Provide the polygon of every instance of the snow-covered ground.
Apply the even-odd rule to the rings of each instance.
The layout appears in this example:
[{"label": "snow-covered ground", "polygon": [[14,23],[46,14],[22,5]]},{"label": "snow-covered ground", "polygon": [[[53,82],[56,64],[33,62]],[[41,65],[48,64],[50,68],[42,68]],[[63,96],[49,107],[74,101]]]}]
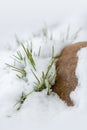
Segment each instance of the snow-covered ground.
[{"label": "snow-covered ground", "polygon": [[[79,58],[76,70],[76,75],[78,79],[78,85],[75,91],[71,93],[71,98],[75,103],[75,107],[68,107],[57,95],[53,93],[48,97],[45,90],[41,92],[32,93],[25,101],[20,111],[16,111],[14,106],[23,91],[29,91],[31,88],[34,81],[34,77],[30,72],[27,76],[28,83],[24,80],[18,79],[13,71],[7,67],[5,63],[12,63],[13,61],[11,57],[20,48],[15,41],[14,35],[17,34],[20,40],[23,39],[23,40],[32,41],[33,47],[34,52],[37,53],[40,46],[41,46],[41,53],[40,57],[36,59],[37,67],[37,73],[39,77],[42,71],[45,72],[48,65],[52,50],[52,46],[54,46],[55,55],[60,53],[60,52],[66,45],[81,41],[87,41],[87,27],[86,0],[78,1],[61,0],[61,2],[56,0],[45,0],[43,1],[37,0],[37,3],[33,0],[29,2],[27,0],[23,1],[14,1],[9,0],[5,1],[6,0],[0,1],[0,57],[0,114],[0,130],[31,130],[59,130],[57,129],[64,130],[87,130],[87,122],[86,124],[87,118],[87,81],[86,77],[87,71],[87,61],[86,63],[87,55],[87,48],[81,49],[77,54]],[[44,39],[42,35],[40,30],[44,21],[47,23],[48,33],[48,38]],[[36,37],[32,37],[32,32],[35,34],[40,35]],[[52,34],[52,40],[49,38]],[[52,72],[55,68],[54,65]]]}]

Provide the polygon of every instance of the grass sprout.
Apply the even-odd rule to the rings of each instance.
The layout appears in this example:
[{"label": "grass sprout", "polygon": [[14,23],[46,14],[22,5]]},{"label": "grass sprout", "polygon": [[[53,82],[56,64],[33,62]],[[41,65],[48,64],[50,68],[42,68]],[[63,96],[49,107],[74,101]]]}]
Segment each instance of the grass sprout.
[{"label": "grass sprout", "polygon": [[24,61],[25,65],[26,63],[25,57],[23,57],[20,51],[17,51],[17,54],[15,56],[14,54],[12,58],[18,62],[21,63],[21,61]]},{"label": "grass sprout", "polygon": [[62,33],[61,35],[60,33],[60,38],[62,42],[73,42],[73,41],[77,39],[75,38],[77,38],[79,33],[81,30],[81,28],[77,29],[72,35],[70,34],[71,30],[71,28],[69,24],[66,31],[66,34]]},{"label": "grass sprout", "polygon": [[33,73],[35,77],[37,82],[34,82],[35,87],[34,88],[35,92],[39,92],[43,90],[44,89],[46,89],[45,76],[44,72],[42,72],[42,75],[40,79],[38,79],[38,78],[34,72],[32,70],[32,74]]},{"label": "grass sprout", "polygon": [[48,32],[47,27],[43,27],[45,28],[42,28],[42,33],[44,37],[48,37]]},{"label": "grass sprout", "polygon": [[23,44],[21,44],[24,51],[28,59],[32,66],[34,70],[36,70],[35,66],[35,62],[32,55],[32,46],[29,51],[28,47],[27,49]]},{"label": "grass sprout", "polygon": [[26,95],[23,91],[22,94],[20,98],[15,105],[15,106],[18,105],[17,108],[17,110],[20,110],[22,105],[26,99]]},{"label": "grass sprout", "polygon": [[41,47],[40,45],[38,52],[36,54],[34,51],[34,56],[36,57],[40,57],[41,51]]},{"label": "grass sprout", "polygon": [[9,64],[6,63],[7,66],[11,68],[12,68],[12,70],[17,72],[17,73],[21,74],[21,76],[17,74],[15,75],[19,78],[23,78],[26,77],[26,71],[23,69],[18,68]]},{"label": "grass sprout", "polygon": [[30,91],[30,92],[26,94],[23,92],[22,93],[20,98],[15,105],[16,107],[17,105],[16,109],[17,111],[20,110],[23,104],[29,95],[31,94],[36,90],[34,90]]},{"label": "grass sprout", "polygon": [[[12,70],[17,72],[18,73],[20,74],[16,74],[17,77],[21,79],[22,78],[26,77],[26,71],[24,69],[26,66],[26,57],[23,57],[22,53],[19,51],[17,51],[16,55],[13,55],[12,59],[13,57],[14,61],[17,61],[21,67],[21,63],[24,63],[24,66],[19,68],[15,67],[14,65],[6,64],[7,66],[12,68]],[[32,43],[31,41],[30,48],[31,49],[26,48],[23,44],[23,43],[19,41],[26,55],[34,70],[36,71],[35,64],[35,62],[32,55]],[[39,49],[38,55],[40,55],[40,51]]]},{"label": "grass sprout", "polygon": [[53,75],[49,75],[49,73],[53,65],[54,61],[55,60],[52,60],[50,65],[48,67],[46,73],[42,72],[42,75],[40,79],[38,79],[38,77],[32,70],[32,72],[36,79],[36,82],[34,82],[35,86],[34,90],[35,88],[35,91],[39,91],[38,92],[43,90],[44,89],[48,88],[47,89],[47,95],[50,95],[52,83],[54,78],[55,74]]},{"label": "grass sprout", "polygon": [[38,58],[40,55],[41,51],[41,47],[40,45],[38,53]]},{"label": "grass sprout", "polygon": [[54,78],[56,74],[54,73],[52,76],[51,74],[49,75],[50,70],[51,70],[53,65],[55,62],[56,58],[54,56],[54,47],[52,47],[52,57],[51,62],[47,68],[47,69],[46,73],[42,72],[42,75],[40,79],[39,79],[37,75],[32,71],[33,74],[36,79],[37,82],[34,82],[35,86],[35,91],[42,91],[42,90],[47,88],[47,95],[50,95],[52,83]]}]

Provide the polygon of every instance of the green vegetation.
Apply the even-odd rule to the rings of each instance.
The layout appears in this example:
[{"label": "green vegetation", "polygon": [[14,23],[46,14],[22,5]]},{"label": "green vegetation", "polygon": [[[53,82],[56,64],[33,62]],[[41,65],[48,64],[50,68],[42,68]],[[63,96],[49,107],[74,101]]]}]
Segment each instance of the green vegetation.
[{"label": "green vegetation", "polygon": [[53,74],[51,74],[53,73],[49,74],[51,70],[53,65],[55,62],[55,60],[59,57],[54,57],[54,47],[52,47],[52,56],[49,66],[48,65],[46,73],[42,72],[42,75],[40,79],[38,77],[35,73],[37,72],[34,70],[35,71],[31,70],[36,80],[36,82],[34,82],[34,87],[31,92],[27,93],[28,94],[22,93],[22,94],[19,100],[16,105],[18,104],[18,106],[17,110],[21,110],[19,109],[23,106],[22,105],[28,96],[34,92],[39,92],[45,89],[47,90],[47,95],[50,95],[51,91],[52,84],[54,79],[56,75],[55,73]]},{"label": "green vegetation", "polygon": [[[34,61],[34,56],[37,56],[39,57],[40,56],[41,48],[42,47],[40,47],[37,55],[36,54],[34,55],[33,54],[32,41],[29,48],[27,47],[21,42],[21,46],[25,54],[23,57],[23,54],[19,51],[17,51],[16,55],[13,55],[14,62],[15,61],[17,61],[18,62],[20,67],[16,67],[15,65],[5,64],[8,66],[12,68],[12,70],[20,74],[16,74],[17,77],[23,79],[25,76],[26,78],[26,76],[28,72],[25,71],[26,63],[27,58],[28,60],[31,65],[31,69],[30,69],[36,80],[33,85],[34,85],[32,90],[31,91],[27,93],[23,92],[22,93],[19,99],[15,105],[16,106],[16,110],[20,110],[24,102],[27,98],[28,96],[34,92],[40,92],[44,90],[45,88],[47,91],[47,95],[50,95],[51,93],[51,88],[53,84],[53,82],[55,78],[56,74],[55,71],[53,74],[51,71],[52,68],[54,63],[55,63],[56,59],[58,59],[59,56],[54,57],[54,47],[52,47],[52,56],[48,66],[46,72],[42,72],[41,76],[42,77],[38,78],[36,68],[35,59]],[[22,61],[24,64],[24,65],[22,68],[21,65]],[[45,33],[45,31],[43,32]],[[43,34],[45,35],[47,34]]]}]

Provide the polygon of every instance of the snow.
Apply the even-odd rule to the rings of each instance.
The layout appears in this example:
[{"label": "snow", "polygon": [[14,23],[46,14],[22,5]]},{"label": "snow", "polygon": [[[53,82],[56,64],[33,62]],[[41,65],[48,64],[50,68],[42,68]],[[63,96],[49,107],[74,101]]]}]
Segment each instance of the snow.
[{"label": "snow", "polygon": [[[70,44],[74,44],[76,42],[83,41],[87,41],[87,24],[86,26],[87,20],[86,1],[84,0],[81,1],[77,0],[72,1],[66,0],[67,5],[63,1],[52,0],[50,3],[50,0],[45,0],[43,1],[37,0],[37,2],[31,1],[27,5],[27,0],[23,1],[24,0],[18,2],[16,1],[12,2],[11,0],[5,1],[1,1],[0,8],[0,16],[1,20],[0,29],[0,130],[30,130],[28,129],[35,130],[54,130],[52,129],[59,130],[57,129],[64,130],[87,130],[87,122],[86,124],[87,118],[87,81],[86,77],[87,71],[87,61],[86,63],[87,55],[87,49],[86,47],[82,49],[77,53],[78,57],[78,62],[76,70],[76,75],[78,79],[78,84],[74,92],[70,95],[75,104],[75,107],[69,107],[59,98],[57,94],[53,93],[49,96],[46,94],[46,90],[39,92],[35,92],[28,96],[23,105],[20,111],[16,111],[15,105],[21,95],[22,91],[26,92],[32,89],[33,82],[35,81],[35,78],[30,71],[31,66],[27,63],[25,70],[28,72],[27,77],[27,81],[19,79],[15,76],[15,72],[14,72],[5,65],[5,63],[13,64],[12,55],[16,53],[17,50],[23,51],[20,46],[19,47],[15,41],[14,36],[16,33],[20,40],[23,39],[27,45],[32,39],[33,50],[33,54],[37,54],[40,46],[41,48],[41,52],[39,57],[34,57],[35,59],[38,77],[41,77],[41,72],[43,71],[45,72],[49,63],[52,53],[52,46],[54,46],[54,54],[60,54],[61,50],[66,46]],[[48,30],[48,38],[45,38],[42,36],[40,28],[42,27],[43,21],[46,21]],[[55,65],[54,65],[50,72],[55,72]],[[32,32],[38,35],[33,38]],[[50,38],[52,34],[52,41]],[[55,24],[52,26],[50,25]],[[8,10],[8,12],[5,11]],[[10,9],[9,7],[10,4]],[[53,8],[54,5],[54,10]],[[19,9],[20,6],[20,11]],[[48,9],[49,6],[49,11]]]}]

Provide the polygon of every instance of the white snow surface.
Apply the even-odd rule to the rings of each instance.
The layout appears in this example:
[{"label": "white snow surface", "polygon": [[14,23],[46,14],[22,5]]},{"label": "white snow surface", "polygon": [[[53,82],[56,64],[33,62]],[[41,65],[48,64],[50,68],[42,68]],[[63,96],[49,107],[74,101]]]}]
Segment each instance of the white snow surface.
[{"label": "white snow surface", "polygon": [[[15,72],[14,72],[5,65],[5,63],[13,63],[13,61],[11,57],[16,51],[21,49],[19,48],[14,39],[11,38],[7,44],[8,40],[8,38],[4,40],[3,44],[0,43],[0,97],[0,130],[54,130],[87,130],[87,75],[87,61],[86,63],[87,57],[87,47],[86,47],[82,49],[77,53],[78,57],[78,62],[76,70],[76,75],[78,79],[78,84],[75,91],[71,93],[71,97],[75,104],[75,106],[73,107],[69,107],[61,100],[57,94],[53,93],[52,92],[50,96],[46,95],[46,91],[45,90],[41,92],[35,92],[30,95],[25,101],[20,111],[16,111],[14,106],[23,91],[27,91],[26,92],[32,88],[33,83],[35,79],[33,75],[28,73],[27,77],[28,79],[28,83],[23,80],[19,79],[15,76]],[[73,16],[66,20],[66,19],[59,24],[55,27],[52,28],[48,27],[48,35],[49,35],[47,39],[43,39],[42,35],[39,35],[38,31],[36,32],[35,30],[35,33],[40,36],[33,37],[29,31],[29,35],[30,34],[26,40],[31,41],[32,39],[33,48],[33,52],[37,53],[40,46],[41,46],[41,52],[40,57],[36,59],[37,65],[37,74],[39,77],[42,71],[44,71],[45,72],[49,62],[49,60],[51,57],[52,50],[52,46],[54,46],[54,51],[55,55],[60,53],[62,49],[66,46],[70,44],[73,44],[80,41],[87,41],[87,24],[86,26],[87,18],[86,20],[87,15],[82,15],[82,13],[79,17],[78,15]],[[25,35],[27,34],[23,34],[19,37],[21,39],[23,35],[24,41],[27,36]],[[55,71],[55,65],[54,65],[51,71]],[[52,33],[52,40],[49,39]],[[27,65],[26,70],[28,70],[29,69]],[[2,40],[4,36],[3,34],[2,38]]]}]

